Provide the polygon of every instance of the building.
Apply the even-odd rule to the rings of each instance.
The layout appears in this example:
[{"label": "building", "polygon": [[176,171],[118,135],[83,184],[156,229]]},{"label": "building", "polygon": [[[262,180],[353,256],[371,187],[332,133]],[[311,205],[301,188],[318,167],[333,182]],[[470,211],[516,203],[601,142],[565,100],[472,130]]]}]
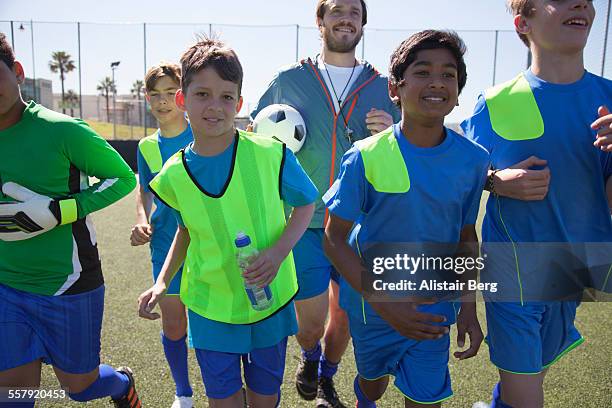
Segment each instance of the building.
[{"label": "building", "polygon": [[52,81],[47,79],[40,78],[34,79],[26,77],[24,83],[20,87],[23,98],[26,101],[33,100],[42,105],[50,109],[54,109],[54,97],[52,89]]}]

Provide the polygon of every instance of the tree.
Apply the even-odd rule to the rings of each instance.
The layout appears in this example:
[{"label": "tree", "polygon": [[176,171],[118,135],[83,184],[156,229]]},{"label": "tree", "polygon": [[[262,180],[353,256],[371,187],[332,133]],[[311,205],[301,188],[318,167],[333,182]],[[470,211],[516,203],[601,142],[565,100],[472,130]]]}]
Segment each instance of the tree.
[{"label": "tree", "polygon": [[[64,51],[57,51],[52,53],[52,58],[49,62],[49,67],[52,72],[55,73],[59,72],[60,79],[61,83],[61,102],[65,101],[64,82],[65,78],[65,74],[70,72],[77,68],[76,66],[71,58],[70,54],[68,54]],[[62,113],[66,114],[65,113],[65,107],[62,107]]]},{"label": "tree", "polygon": [[107,76],[97,84],[97,90],[100,91],[100,95],[105,97],[106,102],[107,122],[110,122],[110,113],[109,100],[110,96],[114,93],[116,89],[115,84],[111,78]]},{"label": "tree", "polygon": [[130,91],[133,96],[137,99],[138,103],[139,121],[139,125],[142,125],[142,111],[140,101],[142,97],[142,93],[144,88],[144,82],[141,80],[137,80],[133,82],[132,87]]},{"label": "tree", "polygon": [[64,104],[70,107],[70,116],[74,116],[74,108],[78,105],[79,101],[79,96],[74,92],[76,91],[69,89],[65,95]]}]

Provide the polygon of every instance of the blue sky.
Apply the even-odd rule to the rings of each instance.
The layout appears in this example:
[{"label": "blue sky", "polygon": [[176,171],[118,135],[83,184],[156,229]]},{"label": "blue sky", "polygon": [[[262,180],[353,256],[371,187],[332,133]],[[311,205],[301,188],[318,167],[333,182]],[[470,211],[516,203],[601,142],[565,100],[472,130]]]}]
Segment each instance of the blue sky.
[{"label": "blue sky", "polygon": [[[36,77],[54,79],[54,91],[59,92],[59,79],[48,70],[48,61],[52,51],[65,50],[78,62],[77,32],[76,21],[81,21],[81,61],[83,94],[94,94],[97,81],[110,74],[110,62],[120,60],[121,64],[115,74],[119,93],[128,93],[134,80],[143,78],[145,68],[143,22],[147,23],[147,66],[162,60],[177,61],[181,52],[194,40],[194,33],[209,31],[211,23],[214,32],[236,49],[244,67],[245,75],[244,93],[246,109],[252,107],[278,67],[294,62],[296,57],[296,25],[299,25],[298,54],[302,57],[316,54],[320,47],[318,32],[314,27],[314,10],[317,0],[230,0],[226,1],[190,0],[171,2],[156,0],[143,1],[125,0],[87,1],[65,0],[58,2],[39,0],[0,0],[0,30],[10,36],[10,20],[14,20],[15,44],[16,53],[31,77],[35,66]],[[404,39],[416,31],[427,28],[447,28],[457,30],[467,44],[468,83],[459,104],[449,119],[457,121],[469,114],[479,91],[492,84],[495,35],[494,31],[499,29],[496,82],[508,79],[525,67],[527,52],[513,32],[511,16],[506,12],[504,0],[430,0],[426,2],[407,0],[368,0],[369,21],[365,31],[365,45],[358,45],[358,57],[362,54],[382,72],[386,74],[390,52]],[[600,74],[607,0],[594,0],[598,14],[586,54],[587,69]],[[78,89],[78,73],[67,74],[66,89]],[[32,59],[30,19],[34,21],[34,65]],[[607,61],[605,76],[612,77],[612,61]],[[24,30],[17,29],[23,20]]]}]

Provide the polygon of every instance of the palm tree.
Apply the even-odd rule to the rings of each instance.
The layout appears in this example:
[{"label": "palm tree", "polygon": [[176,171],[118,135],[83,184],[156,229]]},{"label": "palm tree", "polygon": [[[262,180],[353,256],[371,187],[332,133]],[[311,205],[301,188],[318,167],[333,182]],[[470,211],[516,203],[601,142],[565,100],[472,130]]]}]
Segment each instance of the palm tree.
[{"label": "palm tree", "polygon": [[144,82],[141,80],[136,80],[132,85],[132,87],[130,91],[133,96],[137,99],[138,103],[139,120],[139,124],[142,125],[142,112],[140,102],[141,99],[144,86]]},{"label": "palm tree", "polygon": [[107,76],[97,84],[97,90],[100,91],[100,95],[105,97],[106,101],[107,122],[110,122],[110,114],[109,99],[111,95],[115,92],[115,84],[111,78]]},{"label": "palm tree", "polygon": [[[74,70],[76,66],[71,58],[70,54],[68,54],[64,51],[57,51],[52,53],[52,58],[49,62],[49,67],[52,72],[55,73],[59,72],[60,76],[61,84],[61,96],[62,94],[61,102],[65,101],[64,82],[65,78],[65,74],[70,72]],[[65,113],[65,107],[62,107],[62,113],[66,114]]]},{"label": "palm tree", "polygon": [[70,108],[70,116],[74,116],[74,109],[77,105],[79,101],[79,96],[72,90],[68,90],[65,96],[65,104],[69,106]]}]

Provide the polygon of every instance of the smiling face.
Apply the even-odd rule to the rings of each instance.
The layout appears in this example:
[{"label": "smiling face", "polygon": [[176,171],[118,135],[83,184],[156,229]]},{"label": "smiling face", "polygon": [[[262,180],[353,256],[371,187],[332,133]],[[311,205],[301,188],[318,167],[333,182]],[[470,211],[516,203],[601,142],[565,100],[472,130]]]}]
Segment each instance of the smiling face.
[{"label": "smiling face", "polygon": [[222,79],[213,67],[207,67],[193,74],[185,93],[181,90],[177,91],[176,100],[177,106],[188,113],[193,132],[196,137],[202,136],[208,138],[231,137],[234,132],[234,119],[242,106],[242,98],[239,94],[237,83]]},{"label": "smiling face", "polygon": [[322,18],[318,18],[317,21],[324,45],[330,52],[345,53],[352,52],[360,41],[363,29],[362,22],[362,16],[363,12],[360,0],[332,0],[327,3],[325,12]]},{"label": "smiling face", "polygon": [[179,84],[177,83],[171,78],[167,76],[161,76],[155,83],[152,89],[146,91],[146,97],[151,106],[152,115],[158,120],[160,127],[176,121],[182,120],[183,114],[177,106],[175,102],[175,96],[176,92],[179,88]]},{"label": "smiling face", "polygon": [[582,52],[585,47],[595,16],[595,9],[591,0],[533,0],[533,12],[528,18],[517,14],[514,21],[516,29],[519,33],[526,35],[530,42],[531,46],[550,51],[568,54]]},{"label": "smiling face", "polygon": [[435,122],[443,121],[445,116],[449,114],[457,104],[459,89],[457,60],[449,50],[444,48],[418,50],[415,60],[405,69],[402,79],[398,85],[389,85],[390,95],[393,100],[401,102],[403,120],[410,119],[421,123],[434,121]]}]

